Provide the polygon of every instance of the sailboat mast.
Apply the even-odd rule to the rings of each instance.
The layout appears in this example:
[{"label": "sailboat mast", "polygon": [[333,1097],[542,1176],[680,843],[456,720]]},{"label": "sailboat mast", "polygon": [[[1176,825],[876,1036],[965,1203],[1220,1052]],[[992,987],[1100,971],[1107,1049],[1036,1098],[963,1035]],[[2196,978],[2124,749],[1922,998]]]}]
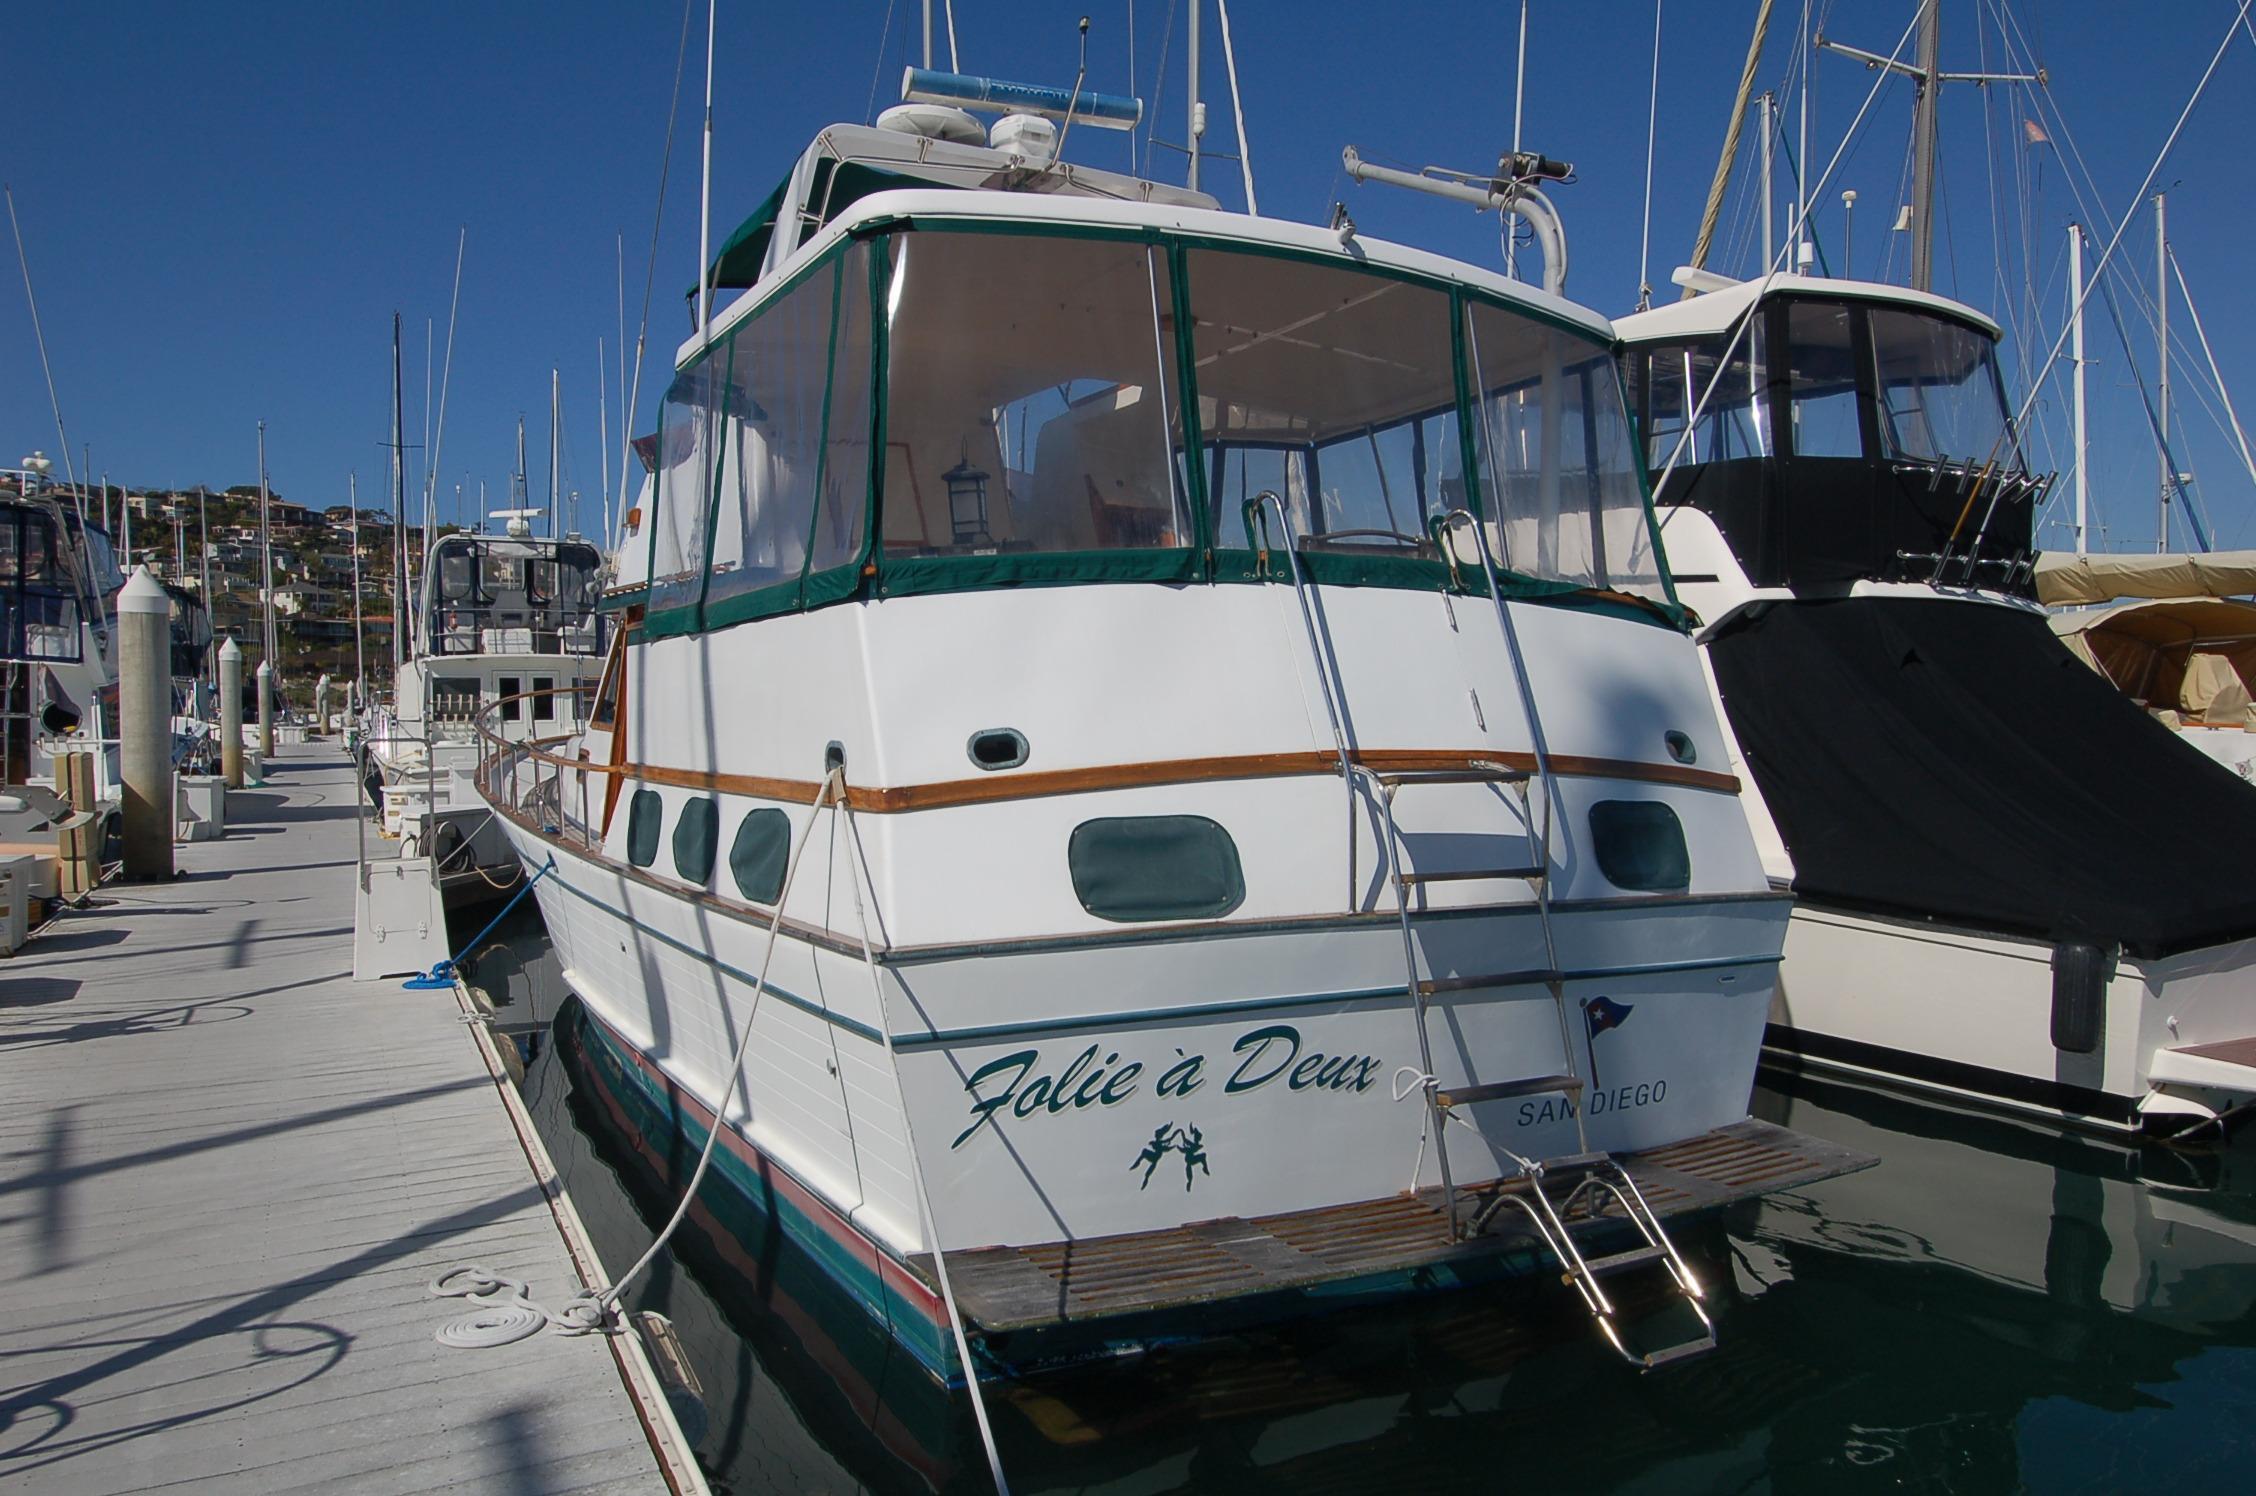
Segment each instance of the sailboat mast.
[{"label": "sailboat mast", "polygon": [[527,470],[524,417],[520,415],[517,422],[516,465],[512,476],[511,509],[521,509],[527,507]]},{"label": "sailboat mast", "polygon": [[351,548],[353,567],[353,611],[355,646],[354,705],[356,710],[365,693],[365,664],[361,567],[361,535],[357,497],[357,471],[348,475],[348,502],[351,512]]},{"label": "sailboat mast", "polygon": [[262,659],[269,667],[269,690],[276,682],[279,671],[273,668],[276,642],[274,615],[270,520],[270,495],[265,454],[265,420],[257,422],[262,580]]},{"label": "sailboat mast", "polygon": [[1186,133],[1188,160],[1187,186],[1194,191],[1198,190],[1203,109],[1199,96],[1200,72],[1200,41],[1201,21],[1199,0],[1189,0],[1187,46],[1188,95]]},{"label": "sailboat mast", "polygon": [[549,538],[555,538],[560,496],[560,375],[558,370],[552,367],[551,412],[551,433],[548,495],[547,531]]},{"label": "sailboat mast", "polygon": [[2087,552],[2087,493],[2086,374],[2083,311],[2084,306],[2083,233],[2080,224],[2070,224],[2069,260],[2071,287],[2071,363],[2075,550],[2079,555]]},{"label": "sailboat mast", "polygon": [[1917,68],[1919,78],[1914,125],[1912,288],[1923,292],[1931,289],[1934,196],[1937,153],[1937,130],[1940,87],[1939,64],[1940,0],[1924,0],[1920,21]]},{"label": "sailboat mast", "polygon": [[610,509],[610,468],[608,454],[608,407],[606,353],[604,339],[599,334],[598,361],[599,426],[599,455],[602,467],[603,527],[600,537],[600,544],[607,549],[611,543],[609,519]]},{"label": "sailboat mast", "polygon": [[2170,373],[2168,267],[2165,194],[2158,193],[2154,196],[2157,267],[2158,337],[2159,370],[2157,391],[2160,479],[2156,552],[2167,552],[2169,545],[2169,504],[2176,479],[2169,444],[2170,420]]},{"label": "sailboat mast", "polygon": [[395,311],[393,345],[393,387],[391,437],[391,485],[395,532],[394,563],[394,627],[393,631],[394,689],[397,693],[400,670],[413,650],[408,631],[411,627],[413,571],[407,541],[408,531],[405,521],[405,475],[403,445],[403,395],[401,357],[401,318]]}]

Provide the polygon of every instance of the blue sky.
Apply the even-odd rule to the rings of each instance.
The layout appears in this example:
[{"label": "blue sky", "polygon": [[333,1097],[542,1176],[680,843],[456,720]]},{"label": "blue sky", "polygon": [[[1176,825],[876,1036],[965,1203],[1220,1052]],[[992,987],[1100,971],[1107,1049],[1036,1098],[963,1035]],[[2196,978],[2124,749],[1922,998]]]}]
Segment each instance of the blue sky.
[{"label": "blue sky", "polygon": [[[405,318],[409,442],[422,440],[426,319],[443,348],[457,229],[469,236],[439,487],[449,516],[456,483],[502,506],[523,412],[536,493],[545,485],[549,368],[563,369],[567,486],[598,492],[597,338],[616,339],[618,235],[626,239],[629,339],[638,320],[682,13],[673,5],[394,3],[355,6],[134,4],[18,7],[9,20],[10,124],[0,139],[0,175],[14,188],[72,446],[91,444],[94,469],[135,485],[254,482],[256,421],[265,418],[274,485],[301,502],[338,503],[355,468],[367,503],[383,498],[391,312]],[[1341,176],[1342,144],[1382,161],[1484,168],[1510,139],[1517,5],[1238,0],[1232,16],[1260,204],[1272,216],[1320,220],[1343,197],[1364,231],[1494,265],[1495,221]],[[722,1],[719,19],[713,241],[770,189],[817,127],[891,103],[916,43],[917,0]],[[1580,180],[1556,192],[1573,243],[1570,295],[1614,315],[1636,300],[1652,0],[1533,0],[1525,141],[1579,166]],[[2050,99],[2118,215],[2224,33],[2239,1],[2012,0],[2011,17],[2050,73]],[[1936,286],[1995,313],[2035,281],[2045,347],[2060,324],[2065,224],[2077,213],[2063,162],[2039,148],[2016,170],[2008,142],[2035,107],[2014,90],[1980,92],[1956,86],[1945,93],[1945,227]],[[2166,168],[2172,240],[2231,388],[2256,417],[2255,289],[2239,271],[2248,233],[2246,142],[2256,135],[2256,42],[2240,35]],[[1090,86],[1155,102],[1159,136],[1182,139],[1184,0],[1137,0],[1132,74],[1127,0],[957,0],[964,70],[1070,86],[1078,15],[1090,15]],[[1665,0],[1651,273],[1658,292],[1690,250],[1756,6],[1753,0]],[[2089,322],[2096,545],[2151,548],[2157,465],[2127,358],[2096,297]],[[698,0],[657,264],[638,429],[650,425],[695,273],[704,4]],[[1856,269],[1903,276],[1904,251],[1885,229],[1901,191],[1911,91],[1889,83],[1824,194],[1818,234],[1837,253],[1841,187],[1857,189]],[[2256,545],[2256,486],[2192,390],[2206,376],[2180,369],[2181,446],[2222,544]],[[9,457],[57,444],[19,281],[0,286],[0,442]],[[1831,55],[1818,60],[1812,155],[1830,157],[1873,81],[1861,65]],[[1999,68],[2000,0],[1948,0],[1943,66]],[[1817,3],[1825,31],[1885,54],[1912,18],[1913,0]],[[1751,270],[1749,171],[1726,204],[1715,269]],[[1205,83],[1212,146],[1230,149],[1231,113],[1210,0]],[[1781,0],[1760,78],[1777,87],[1794,65],[1798,5]],[[1126,168],[1127,137],[1075,131],[1069,156]],[[2134,222],[2120,255],[2150,285],[2155,258],[2150,217]],[[2120,286],[2137,368],[2153,382],[2153,332]],[[1210,161],[1206,185],[1237,207],[1236,166]],[[1180,181],[1182,157],[1159,149],[1150,174]],[[2192,343],[2182,304],[2172,332]]]}]

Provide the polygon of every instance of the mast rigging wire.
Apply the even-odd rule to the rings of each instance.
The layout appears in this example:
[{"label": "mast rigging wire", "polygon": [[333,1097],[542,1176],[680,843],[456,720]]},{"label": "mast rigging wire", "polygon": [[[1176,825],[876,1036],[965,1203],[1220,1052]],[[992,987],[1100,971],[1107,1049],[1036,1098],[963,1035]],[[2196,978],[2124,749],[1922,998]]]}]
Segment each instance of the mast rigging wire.
[{"label": "mast rigging wire", "polygon": [[[672,151],[678,120],[678,109],[694,0],[684,0],[681,34],[677,54],[677,66],[661,168],[641,312],[636,338],[633,382],[621,417],[627,442],[631,448],[634,404],[638,402],[646,345],[648,321]],[[625,514],[628,504],[629,463],[623,461],[620,477],[620,513]],[[710,268],[700,266],[701,284]]]},{"label": "mast rigging wire", "polygon": [[1657,98],[1662,36],[1662,0],[1654,0],[1654,30],[1649,105],[1647,151],[1645,170],[1640,255],[1640,280],[1637,304],[1638,312],[1651,307],[1650,265],[1650,243],[1657,126]]},{"label": "mast rigging wire", "polygon": [[2251,455],[2249,442],[2236,411],[2209,342],[2173,248],[2166,247],[2165,252],[2174,278],[2193,322],[2199,344],[2230,421],[2231,431],[2252,481],[2256,481],[2256,456]]},{"label": "mast rigging wire", "polygon": [[78,506],[82,521],[85,515],[85,495],[72,464],[63,422],[28,266],[28,260],[12,195],[12,186],[0,187],[4,193],[17,249],[43,372],[46,382],[68,480],[78,496]]},{"label": "mast rigging wire", "polygon": [[[1704,267],[1738,151],[1747,108],[1764,48],[1774,0],[1762,0],[1749,50],[1745,60],[1716,174],[1712,179],[1690,265],[1695,269]],[[1686,286],[1680,299],[1689,299],[1696,293]],[[1765,245],[1766,263],[1770,247]]]},{"label": "mast rigging wire", "polygon": [[[1651,501],[1658,508],[1660,495],[1678,463],[1716,391],[1721,388],[1734,355],[1756,319],[1743,316],[1718,359],[1714,375],[1687,418],[1667,461],[1650,485]],[[1811,194],[1811,202],[1798,212],[1787,236],[1789,243],[1798,236],[1814,202],[1831,179],[1892,71],[1892,66],[1879,69],[1873,85]],[[1759,303],[1780,271],[1779,261],[1786,257],[1783,248],[1771,258],[1770,268],[1751,299],[1750,306]],[[1917,13],[1887,60],[1892,65],[1919,25]],[[1665,530],[1674,510],[1659,519],[1657,528]]]}]

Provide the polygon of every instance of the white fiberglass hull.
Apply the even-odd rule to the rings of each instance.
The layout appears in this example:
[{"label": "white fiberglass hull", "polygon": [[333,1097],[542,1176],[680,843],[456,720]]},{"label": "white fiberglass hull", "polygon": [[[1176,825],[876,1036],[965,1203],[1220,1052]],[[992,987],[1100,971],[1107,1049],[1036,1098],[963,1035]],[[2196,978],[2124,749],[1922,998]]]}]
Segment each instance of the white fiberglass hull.
[{"label": "white fiberglass hull", "polygon": [[2178,1130],[2256,1101],[2256,1064],[2194,1053],[2256,1035],[2256,940],[2149,961],[2123,956],[2103,990],[2099,1042],[2090,1054],[2061,1050],[2052,1043],[2052,947],[2044,942],[1806,905],[1797,906],[1789,927],[1769,1036],[1774,1050],[1812,1064],[2110,1129]]},{"label": "white fiberglass hull", "polygon": [[[1072,944],[1014,955],[974,950],[883,964],[884,1014],[859,954],[784,935],[757,1012],[752,989],[768,934],[764,924],[724,914],[512,826],[527,867],[557,866],[535,889],[571,984],[599,1018],[710,1109],[734,1081],[728,1116],[740,1134],[897,1256],[925,1251],[913,1190],[912,1130],[947,1250],[1083,1238],[1386,1196],[1438,1182],[1420,1091],[1416,1019],[1403,986],[1399,928],[1390,920]],[[1706,1132],[1744,1117],[1786,904],[1761,896],[1558,915],[1570,1002],[1601,995],[1634,1011],[1612,1029],[1574,1033],[1576,1069],[1593,1078],[1585,1110],[1590,1147],[1626,1153]],[[1454,995],[1430,1017],[1443,1086],[1555,1069],[1561,1048],[1556,1009],[1541,982]],[[1573,1104],[1557,1093],[1477,1104],[1474,1127],[1448,1128],[1451,1168],[1460,1185],[1518,1173],[1512,1154],[1540,1158],[1578,1151]],[[1436,970],[1536,970],[1543,962],[1533,909],[1453,920],[1427,948]],[[1156,1136],[1187,1137],[1195,1127],[1202,1157],[1177,1145],[1143,1157]],[[748,1021],[757,1029],[740,1074],[728,1068]],[[888,1024],[901,1071],[896,1084],[880,1029]],[[974,1000],[986,1022],[952,1023]]]}]

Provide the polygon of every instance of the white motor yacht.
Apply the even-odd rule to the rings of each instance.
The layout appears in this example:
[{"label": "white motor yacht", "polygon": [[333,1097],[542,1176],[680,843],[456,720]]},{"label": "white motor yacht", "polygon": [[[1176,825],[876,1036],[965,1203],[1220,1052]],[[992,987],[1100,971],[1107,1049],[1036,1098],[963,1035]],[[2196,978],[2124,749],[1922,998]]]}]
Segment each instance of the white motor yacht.
[{"label": "white motor yacht", "polygon": [[[1637,1346],[1600,1280],[1664,1268],[1696,1310],[1700,1291],[1658,1218],[1869,1162],[1748,1119],[1748,1096],[1790,902],[1763,875],[1717,716],[1660,558],[1606,319],[1498,273],[1345,231],[1224,212],[1205,194],[1058,161],[1049,121],[922,104],[823,132],[712,265],[714,288],[743,292],[684,346],[606,605],[620,620],[585,732],[539,747],[507,701],[487,708],[486,798],[515,845],[593,1031],[652,1105],[718,1145],[716,1169],[938,1377],[961,1374],[948,1305],[994,1363],[1015,1367],[1227,1320],[1432,1288],[1558,1262],[1613,1344],[1646,1366],[1713,1342]],[[993,94],[1074,116],[1120,102],[998,83]]]}]

